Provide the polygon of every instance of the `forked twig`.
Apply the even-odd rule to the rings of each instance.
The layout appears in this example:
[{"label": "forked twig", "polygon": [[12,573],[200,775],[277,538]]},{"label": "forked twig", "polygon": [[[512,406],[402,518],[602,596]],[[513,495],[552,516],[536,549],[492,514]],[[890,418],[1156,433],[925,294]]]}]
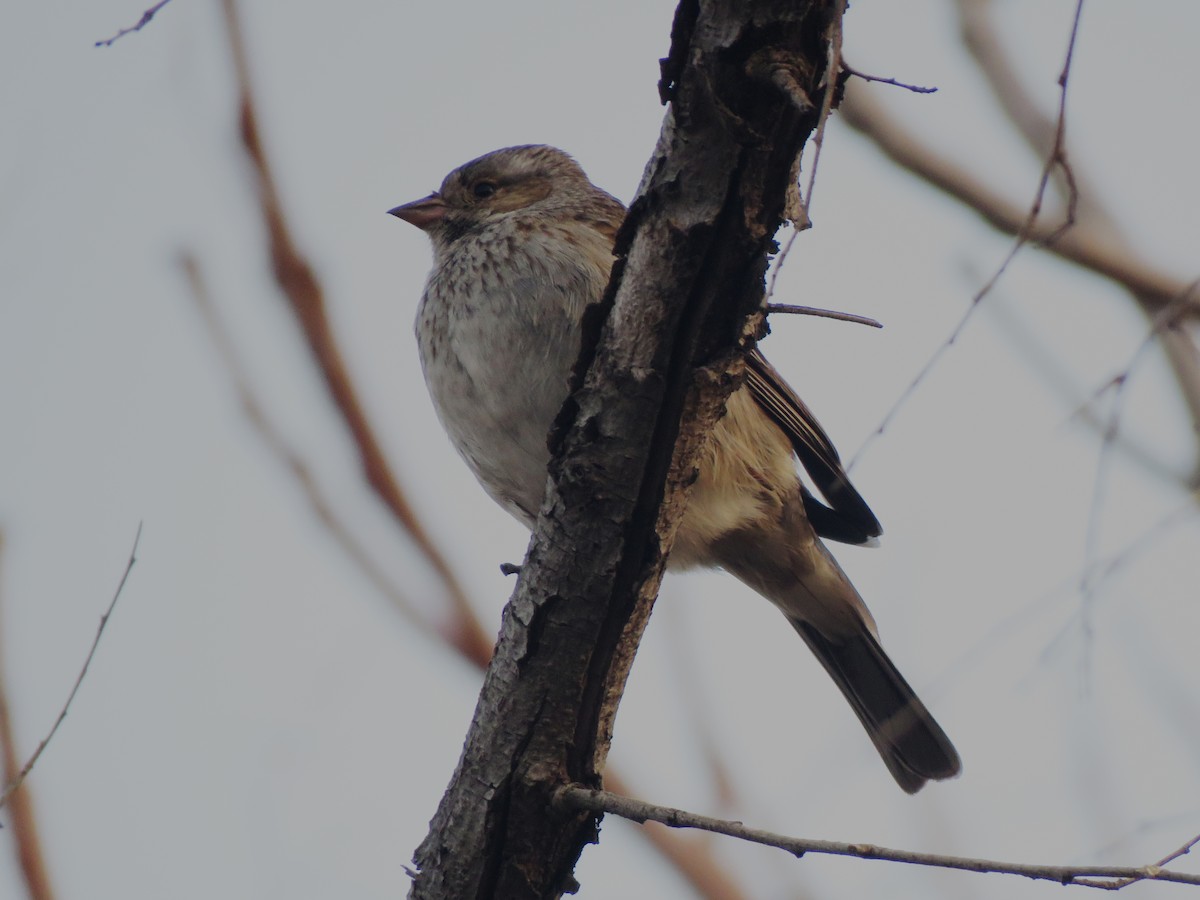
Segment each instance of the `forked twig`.
[{"label": "forked twig", "polygon": [[1198,835],[1156,863],[1140,867],[1039,865],[910,851],[862,843],[850,843],[792,837],[746,826],[740,822],[718,819],[675,808],[655,805],[605,791],[568,783],[555,789],[555,802],[567,808],[598,813],[609,813],[640,823],[653,821],[675,828],[699,829],[785,850],[799,858],[808,853],[844,856],[974,872],[1015,875],[1027,878],[1106,890],[1118,890],[1136,882],[1149,880],[1200,885],[1200,875],[1167,869],[1165,865],[1190,851],[1200,840]]},{"label": "forked twig", "polygon": [[[992,276],[973,296],[968,306],[946,340],[938,347],[895,401],[879,424],[867,437],[851,459],[846,470],[852,470],[869,447],[884,433],[898,413],[932,371],[948,349],[956,343],[983,300],[1001,279],[1016,256],[1026,244],[1035,239],[1052,246],[1074,223],[1078,193],[1065,153],[1065,123],[1067,90],[1084,0],[1077,0],[1063,66],[1057,81],[1060,93],[1053,148],[1044,162],[1034,198],[1008,252]],[[1068,187],[1067,211],[1062,223],[1046,234],[1035,230],[1052,173],[1057,170],[1061,172]]]}]

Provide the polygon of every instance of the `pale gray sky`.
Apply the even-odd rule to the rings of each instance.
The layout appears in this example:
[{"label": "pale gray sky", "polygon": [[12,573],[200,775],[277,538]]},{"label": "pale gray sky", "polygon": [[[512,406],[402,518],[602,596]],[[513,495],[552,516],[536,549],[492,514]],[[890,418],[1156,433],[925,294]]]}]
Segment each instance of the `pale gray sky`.
[{"label": "pale gray sky", "polygon": [[[137,20],[145,0],[8,5],[0,15],[0,521],[7,539],[0,573],[5,663],[19,740],[28,753],[54,721],[143,520],[140,560],[72,712],[31,779],[50,866],[62,898],[387,898],[405,893],[407,864],[451,772],[474,705],[479,677],[442,647],[413,632],[330,541],[296,486],[249,428],[174,261],[181,247],[196,253],[270,412],[380,560],[420,604],[436,602],[438,587],[372,500],[266,266],[251,184],[236,142],[233,85],[217,3],[173,0],[145,30],[99,50],[92,43]],[[1194,517],[1164,532],[1096,591],[1086,634],[1079,589],[1099,455],[1096,436],[1071,421],[1075,405],[1126,367],[1146,329],[1119,290],[1028,250],[853,475],[887,530],[879,550],[834,549],[876,614],[885,644],[960,748],[965,775],[910,798],[897,790],[841,698],[776,611],[724,574],[669,577],[618,718],[612,761],[644,797],[800,835],[1029,861],[1143,863],[1200,831],[1198,528]],[[429,191],[451,167],[497,146],[547,141],[574,153],[596,183],[629,200],[662,122],[655,86],[673,2],[258,3],[244,10],[265,136],[294,229],[326,285],[332,317],[358,384],[416,507],[457,568],[490,629],[512,587],[497,565],[523,556],[526,534],[482,494],[439,430],[421,382],[410,326],[430,258],[424,236],[383,212]],[[778,300],[843,308],[882,319],[884,331],[809,319],[777,321],[764,348],[851,457],[957,320],[1009,247],[967,212],[899,173],[834,117],[822,154],[813,220],[780,278]],[[1068,103],[1070,145],[1146,258],[1183,280],[1198,275],[1196,5],[1087,3]],[[1022,203],[1032,196],[1040,166],[1008,132],[959,45],[949,3],[856,1],[846,19],[846,52],[855,68],[941,88],[927,97],[884,88],[883,100],[934,143]],[[754,897],[1061,897],[1060,887],[846,860],[790,857],[720,839],[710,845]],[[583,898],[685,898],[688,890],[626,826],[610,819],[578,869]],[[1099,557],[1123,549],[1186,500],[1180,492],[1114,456],[1096,515]],[[1003,2],[1003,32],[1039,99],[1052,108],[1073,3]],[[1154,353],[1137,369],[1123,400],[1131,432],[1182,471],[1191,446],[1162,361]],[[685,698],[695,693],[729,763],[743,807],[720,810],[702,771]],[[1051,390],[1031,362],[1026,332],[1065,369],[1074,394]],[[7,829],[0,834],[0,896],[19,896]],[[681,687],[681,653],[695,674]]]}]

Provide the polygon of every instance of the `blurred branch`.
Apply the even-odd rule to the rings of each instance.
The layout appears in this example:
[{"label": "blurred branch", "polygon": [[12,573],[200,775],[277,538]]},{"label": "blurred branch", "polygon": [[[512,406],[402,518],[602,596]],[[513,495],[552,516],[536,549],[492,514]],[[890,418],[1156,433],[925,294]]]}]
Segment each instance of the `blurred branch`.
[{"label": "blurred branch", "polygon": [[[3,778],[6,785],[5,797],[10,798],[9,815],[18,861],[28,896],[32,900],[52,900],[54,895],[42,850],[31,793],[28,787],[17,789],[25,775],[32,766],[32,759],[23,771],[18,769],[18,758],[9,702],[3,655],[4,645],[2,628],[0,628],[0,756],[3,760]],[[0,530],[0,555],[5,548],[4,533]]]},{"label": "blurred branch", "polygon": [[139,524],[127,564],[107,609],[102,616],[95,636],[74,684],[51,729],[16,776],[7,780],[5,789],[0,795],[0,808],[3,808],[24,781],[63,722],[76,695],[81,686],[97,650],[101,638],[136,560],[136,553],[143,525]]},{"label": "blurred branch", "polygon": [[[180,254],[179,261],[203,321],[232,380],[244,413],[270,451],[276,455],[304,491],[317,518],[328,530],[342,549],[379,591],[414,625],[436,634],[436,627],[425,619],[404,593],[373,560],[367,550],[353,535],[348,525],[337,513],[328,496],[324,493],[308,465],[291,447],[267,414],[254,392],[245,366],[213,303],[197,259],[187,250]],[[437,635],[453,645],[453,632]]]},{"label": "blurred branch", "polygon": [[[724,870],[703,841],[694,836],[687,840],[680,840],[683,836],[664,829],[639,829],[637,833],[641,834],[667,861],[673,865],[702,900],[747,900],[747,896],[729,874]],[[605,771],[604,782],[617,793],[625,794],[629,787],[611,766]]]},{"label": "blurred branch", "polygon": [[1173,327],[1186,310],[1194,292],[1200,282],[1196,282],[1172,304],[1161,309],[1152,319],[1151,328],[1135,350],[1127,366],[1103,388],[1101,392],[1112,391],[1110,413],[1103,435],[1093,483],[1091,506],[1088,515],[1079,585],[1079,589],[1083,599],[1080,620],[1085,640],[1086,651],[1090,654],[1092,629],[1092,619],[1096,586],[1093,576],[1096,570],[1095,559],[1099,537],[1100,514],[1103,504],[1111,451],[1117,440],[1127,385],[1140,360],[1159,334]]},{"label": "blurred branch", "polygon": [[490,658],[493,641],[484,633],[454,572],[417,517],[393,473],[360,400],[333,334],[326,310],[325,295],[313,269],[297,247],[285,217],[278,189],[264,150],[251,89],[247,56],[234,0],[224,0],[222,5],[239,89],[240,121],[243,147],[256,177],[261,212],[268,239],[274,276],[300,326],[334,403],[356,445],[365,479],[444,584],[454,612],[452,641],[470,658],[483,662]]},{"label": "blurred branch", "polygon": [[[989,311],[1001,333],[1007,335],[1011,345],[1023,355],[1026,367],[1033,372],[1041,384],[1056,393],[1063,405],[1071,409],[1068,420],[1079,422],[1101,435],[1107,426],[1103,416],[1094,407],[1094,395],[1085,396],[1083,387],[1056,353],[1049,347],[1044,335],[1025,321],[1023,316],[1010,306],[1002,303],[992,303]],[[1122,431],[1117,437],[1115,447],[1137,466],[1163,483],[1175,487],[1186,486],[1187,478],[1165,460],[1156,455],[1149,442],[1136,440],[1127,432]]]},{"label": "blurred branch", "polygon": [[1158,544],[1161,539],[1174,528],[1197,515],[1197,506],[1200,506],[1200,489],[1190,492],[1187,500],[1177,506],[1147,528],[1138,536],[1117,552],[1106,557],[1092,560],[1083,575],[1083,580],[1089,591],[1095,594],[1101,588],[1102,582],[1110,578],[1136,558]]},{"label": "blurred branch", "polygon": [[144,12],[138,22],[131,26],[120,30],[109,39],[96,41],[94,47],[110,46],[125,35],[139,31],[148,24],[154,17],[171,0],[161,0]]},{"label": "blurred branch", "polygon": [[1161,881],[1200,886],[1200,875],[1162,868],[1187,853],[1200,841],[1200,834],[1158,862],[1141,867],[1036,865],[899,850],[861,843],[848,843],[797,838],[748,827],[739,822],[718,819],[670,807],[659,806],[575,784],[559,786],[555,793],[555,802],[566,808],[613,814],[639,823],[653,821],[675,828],[699,829],[785,850],[799,858],[808,853],[844,856],[982,873],[1018,875],[1026,878],[1107,890],[1117,890],[1140,881]]},{"label": "blurred branch", "polygon": [[[728,813],[740,805],[731,769],[721,750],[712,718],[712,699],[705,696],[702,674],[705,668],[696,657],[696,646],[689,636],[689,617],[676,606],[670,606],[658,613],[671,617],[666,630],[670,637],[665,644],[674,659],[670,667],[682,699],[682,709],[690,735],[689,742],[701,757],[719,809]],[[631,791],[621,790],[608,781],[608,787],[618,794],[631,795]]]},{"label": "blurred branch", "polygon": [[[841,120],[868,138],[892,161],[967,206],[998,231],[1013,236],[1018,236],[1026,222],[1028,210],[1009,200],[1007,196],[987,186],[966,168],[941,155],[887,112],[871,92],[851,85],[839,110]],[[1112,242],[1094,230],[1088,222],[1081,221],[1051,244],[1045,243],[1059,228],[1036,223],[1027,237],[1048,252],[1107,278],[1140,295],[1156,310],[1166,305],[1186,290],[1187,283],[1164,273],[1133,254],[1127,245]],[[1191,312],[1200,313],[1199,304]]]},{"label": "blurred branch", "polygon": [[[963,42],[978,66],[998,103],[1032,151],[1040,157],[1061,140],[1055,123],[1043,114],[1025,87],[1009,55],[997,35],[991,16],[992,0],[956,0]],[[1171,328],[1155,330],[1173,371],[1178,388],[1190,414],[1194,433],[1200,435],[1200,348],[1183,330]],[[1078,221],[1105,242],[1127,246],[1129,242],[1117,219],[1103,202],[1103,192],[1076,167],[1071,184],[1059,178],[1059,191],[1078,198]],[[1163,305],[1126,285],[1132,297],[1143,313],[1152,319]],[[1197,458],[1190,481],[1192,485],[1200,484],[1200,448],[1198,444]],[[1185,291],[1175,296],[1188,296]]]}]

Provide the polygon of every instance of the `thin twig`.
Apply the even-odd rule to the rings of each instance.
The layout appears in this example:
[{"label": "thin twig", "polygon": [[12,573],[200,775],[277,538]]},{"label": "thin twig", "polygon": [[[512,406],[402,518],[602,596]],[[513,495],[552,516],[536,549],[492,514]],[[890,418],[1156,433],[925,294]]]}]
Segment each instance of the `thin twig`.
[{"label": "thin twig", "polygon": [[[660,829],[645,829],[640,832],[667,861],[675,866],[679,873],[703,900],[749,900],[736,881],[722,867],[717,858],[705,850],[695,835],[684,835]],[[604,773],[604,782],[622,793],[626,790],[625,783],[609,766]]]},{"label": "thin twig", "polygon": [[[1086,886],[1109,890],[1118,890],[1129,885],[1147,879],[1134,876],[1119,879],[1115,882],[1109,879],[1101,880],[1089,878],[1079,878],[1076,883]],[[1200,841],[1200,834],[1197,834],[1178,848],[1146,868],[1160,871],[1171,862],[1189,853]]]},{"label": "thin twig", "polygon": [[897,414],[924,381],[949,348],[955,344],[981,303],[1003,276],[1015,257],[1028,242],[1039,237],[1036,228],[1044,197],[1053,171],[1061,171],[1069,187],[1069,197],[1066,216],[1061,224],[1051,230],[1042,240],[1051,247],[1074,225],[1075,205],[1078,194],[1065,154],[1065,123],[1067,90],[1083,1],[1077,0],[1063,68],[1058,79],[1060,95],[1054,145],[1043,166],[1034,198],[1007,254],[989,280],[977,291],[947,339],[939,346],[896,400],[874,431],[870,433],[851,459],[846,470],[852,470],[868,448],[884,433]]},{"label": "thin twig", "polygon": [[672,827],[704,830],[782,849],[798,857],[808,853],[845,856],[975,872],[1016,875],[1032,879],[1110,890],[1119,889],[1135,882],[1149,880],[1200,885],[1200,875],[1162,868],[1165,864],[1187,853],[1200,839],[1193,839],[1158,863],[1139,867],[1038,865],[892,849],[871,844],[839,842],[792,837],[746,826],[740,822],[718,819],[674,808],[654,805],[609,792],[568,783],[555,791],[555,802],[574,810],[613,814],[640,823],[652,821]]},{"label": "thin twig", "polygon": [[154,17],[171,0],[162,0],[144,12],[138,22],[131,27],[123,28],[110,38],[105,40],[96,41],[94,46],[99,47],[105,47],[110,46],[119,39],[128,34],[139,31],[149,23]]},{"label": "thin twig", "polygon": [[[992,0],[957,0],[962,39],[1000,106],[1034,153],[1040,157],[1052,149],[1057,133],[1056,124],[1042,112],[1024,87],[1017,67],[997,37],[991,19]],[[1070,182],[1060,178],[1059,185],[1063,195],[1076,197],[1079,221],[1111,243],[1128,246],[1129,242],[1118,217],[1104,203],[1105,192],[1072,165]],[[1200,434],[1200,350],[1186,333],[1177,330],[1160,334],[1159,342],[1165,353],[1197,434]],[[1146,316],[1153,319],[1154,309],[1147,297],[1132,291],[1134,300]],[[1190,481],[1200,484],[1200,445]]]},{"label": "thin twig", "polygon": [[98,647],[101,638],[136,560],[136,553],[143,526],[139,523],[127,564],[106,611],[101,617],[96,634],[73,686],[52,727],[22,768],[15,779],[9,781],[0,797],[0,809],[4,806],[15,791],[20,787],[63,722],[76,695],[81,686]]},{"label": "thin twig", "polygon": [[[42,847],[31,791],[27,785],[23,790],[14,790],[8,806],[12,837],[21,873],[29,900],[53,900],[54,894]],[[3,661],[3,629],[0,627],[0,755],[3,761],[3,780],[5,784],[17,782],[19,765]],[[4,534],[0,530],[0,551],[4,550]]]},{"label": "thin twig", "polygon": [[1098,592],[1102,583],[1136,558],[1157,544],[1170,530],[1197,515],[1197,507],[1200,503],[1200,489],[1188,493],[1188,499],[1163,516],[1117,552],[1105,557],[1094,560],[1084,577],[1092,592]]},{"label": "thin twig", "polygon": [[[1080,423],[1098,434],[1102,434],[1106,425],[1102,416],[1092,408],[1091,398],[1081,398],[1082,388],[1067,366],[1050,347],[1046,335],[1028,324],[1012,305],[992,303],[990,312],[996,325],[1009,339],[1009,344],[1023,355],[1026,366],[1041,384],[1057,394],[1060,400],[1072,409],[1066,420]],[[1118,436],[1116,447],[1131,461],[1158,481],[1175,488],[1187,486],[1187,477],[1154,452],[1148,441],[1135,441],[1126,431]]]},{"label": "thin twig", "polygon": [[841,69],[852,76],[867,82],[881,83],[902,88],[911,92],[922,94],[930,94],[938,91],[938,87],[925,87],[899,81],[895,79],[870,75],[853,68],[842,58]]},{"label": "thin twig", "polygon": [[814,147],[814,153],[807,186],[803,200],[803,207],[806,212],[811,210],[812,200],[825,131],[833,106],[834,99],[837,93],[838,73],[842,65],[843,21],[846,8],[846,0],[837,0],[833,13],[828,51],[827,64],[823,79],[825,89],[822,101],[818,125],[812,140]]},{"label": "thin twig", "polygon": [[870,317],[808,306],[772,303],[766,305],[767,313],[791,314],[827,318],[870,326],[876,328],[883,328],[882,323]]},{"label": "thin twig", "polygon": [[800,232],[811,227],[810,211],[818,166],[826,126],[830,116],[837,91],[838,73],[843,64],[842,53],[843,18],[846,10],[846,0],[838,0],[832,21],[826,68],[823,78],[825,89],[817,128],[810,142],[814,148],[812,161],[806,190],[802,196],[796,194],[801,221],[792,220],[793,230],[783,248],[773,263],[771,276],[764,300],[768,304],[774,295],[778,276],[791,251]]},{"label": "thin twig", "polygon": [[[1011,201],[1004,193],[992,189],[967,169],[939,153],[887,112],[868,90],[848,86],[846,99],[839,108],[839,119],[868,138],[893,162],[964,204],[999,232],[1013,236],[1017,235],[1027,220],[1027,209]],[[1115,243],[1085,221],[1052,244],[1047,243],[1054,228],[1038,225],[1033,229],[1032,240],[1048,252],[1113,281],[1131,292],[1144,298],[1149,309],[1156,310],[1170,303],[1186,289],[1187,283],[1158,269],[1134,254],[1127,243]],[[1191,314],[1200,316],[1200,305],[1196,305]]]},{"label": "thin twig", "polygon": [[1163,331],[1172,327],[1187,310],[1194,292],[1200,285],[1198,280],[1172,304],[1161,309],[1154,317],[1147,333],[1139,343],[1123,371],[1107,383],[1101,392],[1111,389],[1110,413],[1103,434],[1093,483],[1091,503],[1087,522],[1079,587],[1082,596],[1081,625],[1085,638],[1090,638],[1092,631],[1092,617],[1095,586],[1091,578],[1095,570],[1094,559],[1099,538],[1099,521],[1104,498],[1104,489],[1112,456],[1111,450],[1117,439],[1127,385],[1140,360]]}]

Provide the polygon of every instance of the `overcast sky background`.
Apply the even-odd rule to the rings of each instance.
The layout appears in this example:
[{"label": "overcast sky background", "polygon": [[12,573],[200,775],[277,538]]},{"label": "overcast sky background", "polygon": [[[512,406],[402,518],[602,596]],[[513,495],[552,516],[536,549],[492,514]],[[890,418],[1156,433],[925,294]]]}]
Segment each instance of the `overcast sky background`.
[{"label": "overcast sky background", "polygon": [[[197,255],[262,400],[360,536],[418,604],[436,605],[441,590],[359,480],[354,454],[269,274],[252,186],[236,140],[234,83],[217,3],[173,0],[145,30],[99,50],[91,44],[138,20],[145,0],[8,4],[0,14],[0,482],[2,645],[18,740],[28,754],[54,722],[143,521],[139,561],[73,709],[30,780],[53,878],[61,898],[390,898],[407,892],[406,866],[454,766],[475,701],[480,676],[444,647],[412,630],[327,536],[300,490],[248,424],[175,260],[183,248]],[[1071,417],[1080,402],[1128,366],[1147,330],[1120,289],[1028,250],[1019,257],[957,343],[853,472],[887,531],[880,549],[833,548],[877,616],[884,644],[960,748],[965,775],[909,798],[895,786],[837,691],[772,607],[719,572],[669,577],[633,671],[610,758],[642,797],[798,835],[1034,862],[1145,864],[1200,831],[1199,555],[1194,514],[1158,531],[1086,601],[1078,588],[1094,520],[1093,561],[1121,551],[1188,502],[1179,488],[1112,454],[1097,495],[1098,437]],[[291,224],[327,289],[332,319],[358,385],[418,511],[460,574],[490,631],[513,585],[497,568],[524,555],[526,533],[484,496],[440,432],[422,383],[410,327],[430,259],[425,237],[383,211],[429,192],[454,165],[501,145],[546,141],[572,152],[596,182],[628,202],[659,132],[658,59],[667,52],[673,1],[305,4],[260,0],[243,10],[262,124]],[[949,331],[1010,246],[967,211],[899,172],[834,116],[821,159],[812,219],[779,279],[777,300],[837,307],[882,319],[883,331],[812,319],[776,320],[764,348],[850,458]],[[1197,5],[1088,0],[1071,80],[1068,129],[1073,161],[1096,182],[1144,257],[1183,280],[1199,274]],[[940,88],[931,96],[881,88],[890,110],[1021,204],[1032,198],[1040,165],[1009,132],[959,44],[949,3],[856,0],[846,19],[846,55],[857,69]],[[754,897],[1061,897],[1060,886],[776,852],[716,838],[708,846]],[[625,824],[609,819],[577,870],[584,898],[685,898],[690,891]],[[1158,352],[1143,356],[1125,392],[1122,425],[1172,471],[1187,472],[1195,447]],[[1035,94],[1052,110],[1073,3],[1002,2],[1002,31]],[[699,705],[731,769],[740,806],[723,810],[702,767],[689,705]],[[0,897],[22,896],[9,846],[0,848]],[[1050,387],[1037,360],[1059,367],[1066,387]],[[1174,890],[1143,884],[1133,898]]]}]

